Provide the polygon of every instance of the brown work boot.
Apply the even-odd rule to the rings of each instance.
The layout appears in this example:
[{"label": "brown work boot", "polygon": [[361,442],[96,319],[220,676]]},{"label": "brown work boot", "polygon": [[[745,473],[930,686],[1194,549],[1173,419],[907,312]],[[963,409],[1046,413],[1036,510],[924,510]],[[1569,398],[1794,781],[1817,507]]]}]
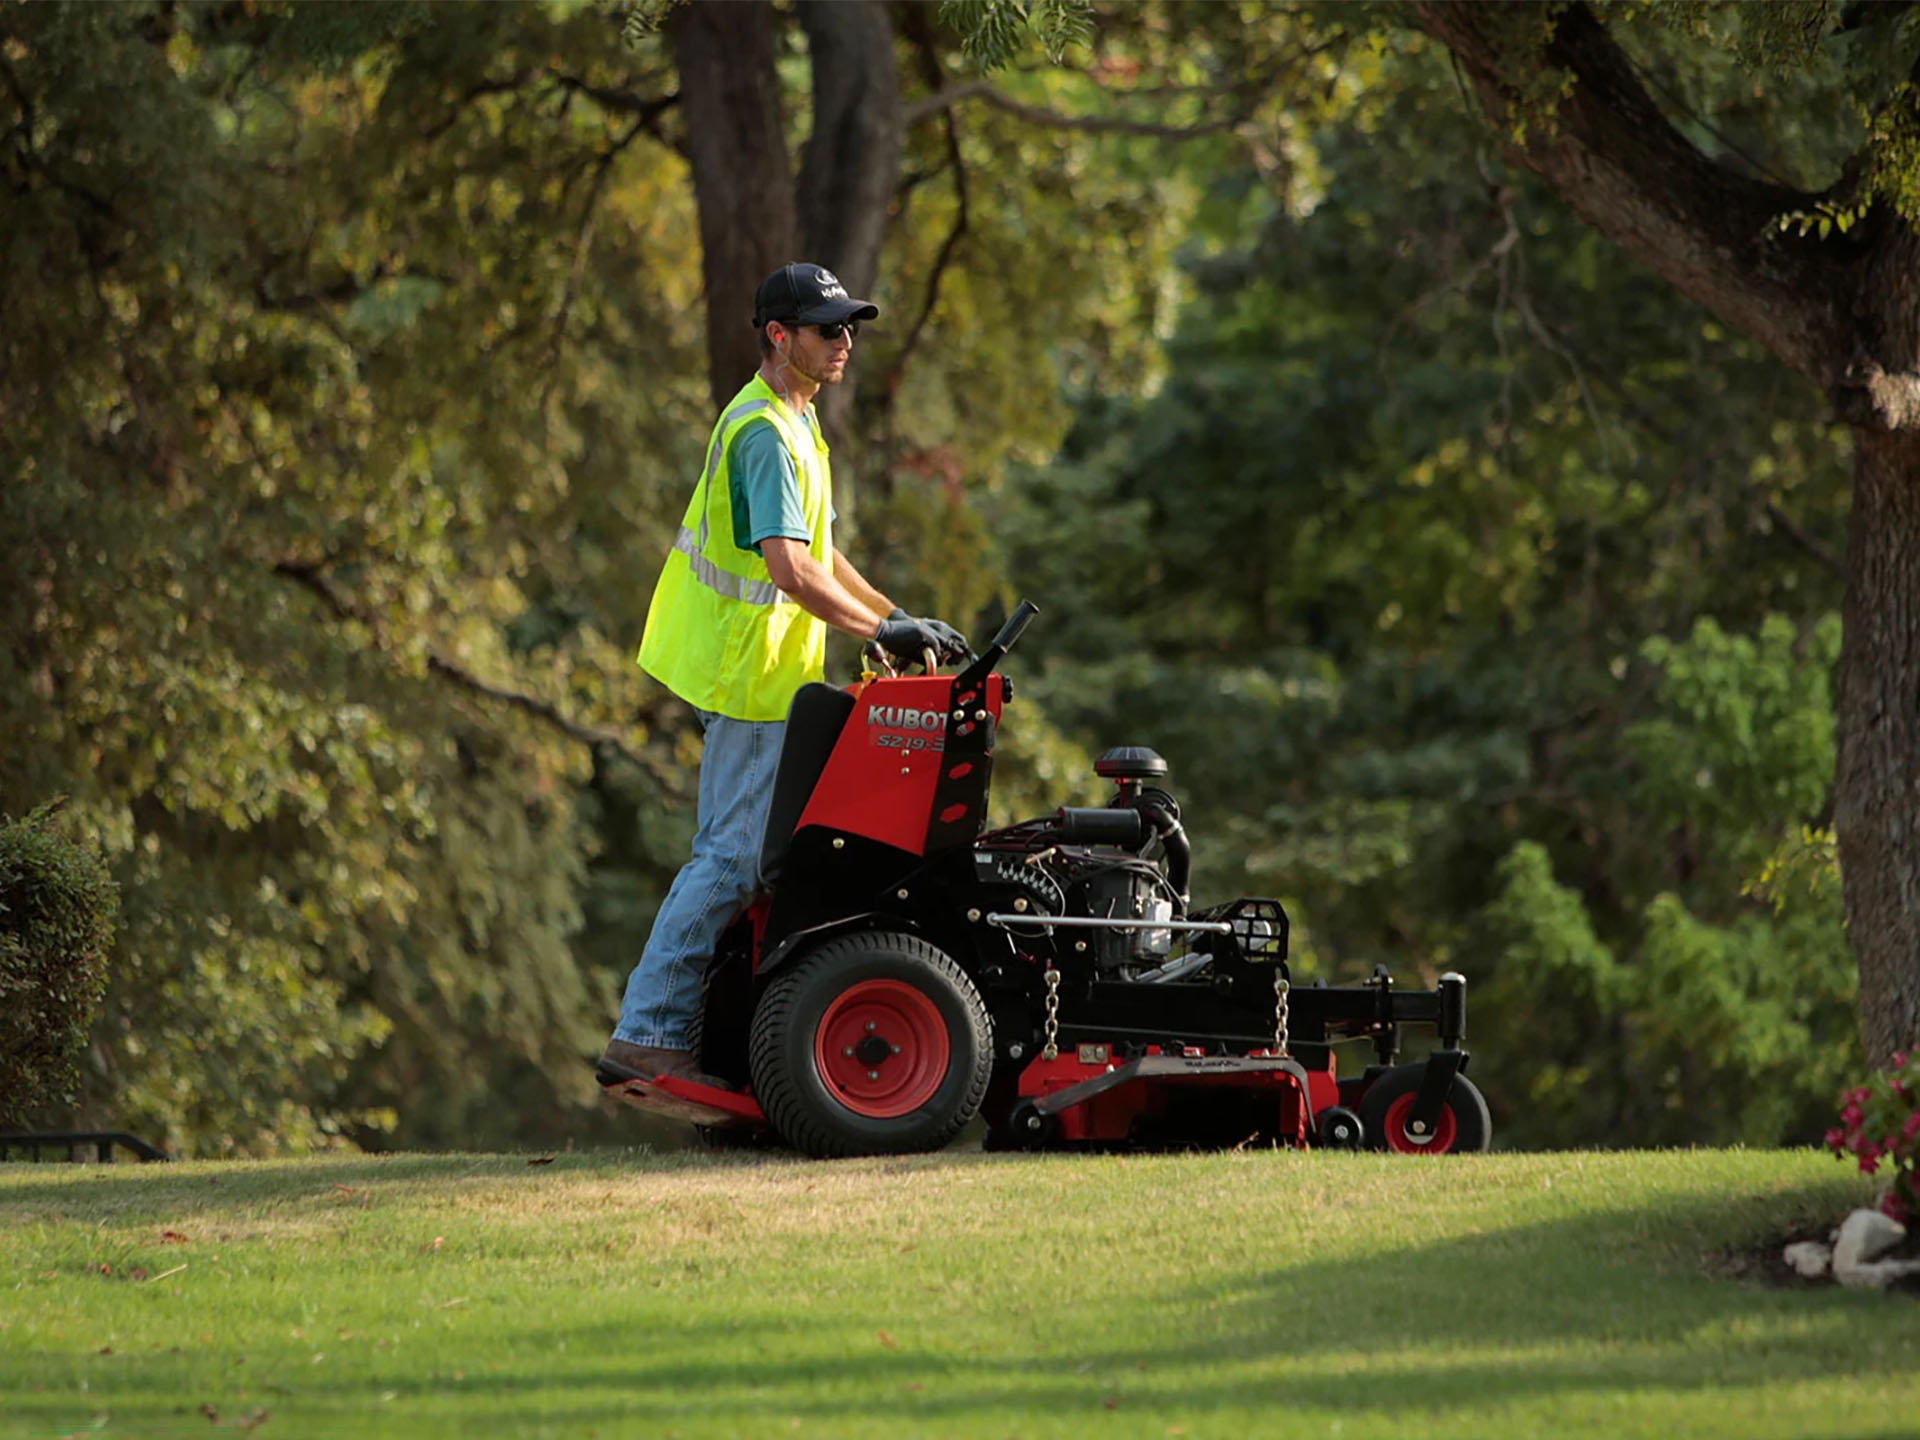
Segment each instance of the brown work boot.
[{"label": "brown work boot", "polygon": [[650,1080],[665,1077],[732,1092],[735,1087],[725,1080],[700,1071],[690,1050],[641,1046],[617,1039],[609,1041],[596,1069],[601,1085],[608,1086],[635,1080]]}]

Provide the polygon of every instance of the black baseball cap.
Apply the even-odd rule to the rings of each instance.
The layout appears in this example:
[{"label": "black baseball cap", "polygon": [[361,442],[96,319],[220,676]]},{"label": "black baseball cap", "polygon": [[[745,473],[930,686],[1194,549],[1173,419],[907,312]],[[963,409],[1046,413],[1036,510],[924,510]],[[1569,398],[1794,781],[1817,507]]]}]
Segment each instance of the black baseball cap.
[{"label": "black baseball cap", "polygon": [[808,325],[876,319],[880,311],[871,302],[850,297],[838,278],[826,268],[810,263],[790,263],[773,272],[760,285],[755,294],[753,326],[757,329],[772,321]]}]

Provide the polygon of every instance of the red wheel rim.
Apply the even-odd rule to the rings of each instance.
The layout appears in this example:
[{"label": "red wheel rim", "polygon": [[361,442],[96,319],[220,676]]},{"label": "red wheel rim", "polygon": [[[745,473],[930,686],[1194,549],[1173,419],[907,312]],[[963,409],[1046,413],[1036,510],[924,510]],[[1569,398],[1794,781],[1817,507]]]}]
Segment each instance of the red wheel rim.
[{"label": "red wheel rim", "polygon": [[1415,1097],[1410,1093],[1393,1100],[1388,1107],[1385,1118],[1385,1142],[1389,1150],[1404,1154],[1440,1154],[1450,1151],[1456,1138],[1457,1124],[1451,1104],[1443,1105],[1432,1138],[1422,1144],[1406,1130],[1406,1125]]},{"label": "red wheel rim", "polygon": [[910,984],[890,978],[855,982],[831,1002],[815,1030],[815,1065],[830,1094],[850,1111],[867,1118],[886,1119],[906,1115],[927,1103],[938,1090],[950,1067],[951,1045],[945,1020],[934,1001]]}]

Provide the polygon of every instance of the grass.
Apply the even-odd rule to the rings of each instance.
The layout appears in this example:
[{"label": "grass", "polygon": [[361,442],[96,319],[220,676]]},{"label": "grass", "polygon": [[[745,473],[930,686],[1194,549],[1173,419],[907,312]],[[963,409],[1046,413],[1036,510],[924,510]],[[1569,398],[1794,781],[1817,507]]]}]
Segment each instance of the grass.
[{"label": "grass", "polygon": [[1843,1210],[1864,1192],[1822,1154],[1717,1152],[1408,1158],[1320,1153],[1068,1158],[966,1154],[841,1163],[701,1155],[418,1156],[158,1167],[0,1166],[0,1436],[209,1434],[452,1436],[1213,1437],[1912,1436],[1920,1426],[1920,1307],[1911,1296],[1774,1288],[1727,1276],[1726,1255]]}]

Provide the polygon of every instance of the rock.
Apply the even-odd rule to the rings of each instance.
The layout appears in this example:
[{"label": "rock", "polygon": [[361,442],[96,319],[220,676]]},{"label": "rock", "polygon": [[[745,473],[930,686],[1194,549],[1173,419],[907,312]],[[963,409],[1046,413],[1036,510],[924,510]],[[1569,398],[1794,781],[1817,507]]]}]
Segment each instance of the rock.
[{"label": "rock", "polygon": [[1906,1238],[1906,1228],[1876,1210],[1861,1209],[1852,1212],[1842,1224],[1832,1256],[1832,1273],[1841,1285],[1851,1288],[1882,1288],[1906,1276],[1920,1274],[1920,1261],[1877,1261],[1879,1257]]},{"label": "rock", "polygon": [[1833,1252],[1830,1246],[1817,1241],[1803,1241],[1787,1245],[1783,1253],[1784,1261],[1802,1277],[1812,1279],[1827,1276],[1832,1264]]},{"label": "rock", "polygon": [[1836,1264],[1835,1276],[1841,1285],[1850,1288],[1884,1288],[1898,1281],[1920,1275],[1920,1260],[1902,1261],[1863,1262],[1842,1273]]},{"label": "rock", "polygon": [[1836,1267],[1874,1261],[1900,1243],[1906,1237],[1906,1228],[1875,1209],[1854,1210],[1843,1222],[1835,1245],[1834,1260]]}]

